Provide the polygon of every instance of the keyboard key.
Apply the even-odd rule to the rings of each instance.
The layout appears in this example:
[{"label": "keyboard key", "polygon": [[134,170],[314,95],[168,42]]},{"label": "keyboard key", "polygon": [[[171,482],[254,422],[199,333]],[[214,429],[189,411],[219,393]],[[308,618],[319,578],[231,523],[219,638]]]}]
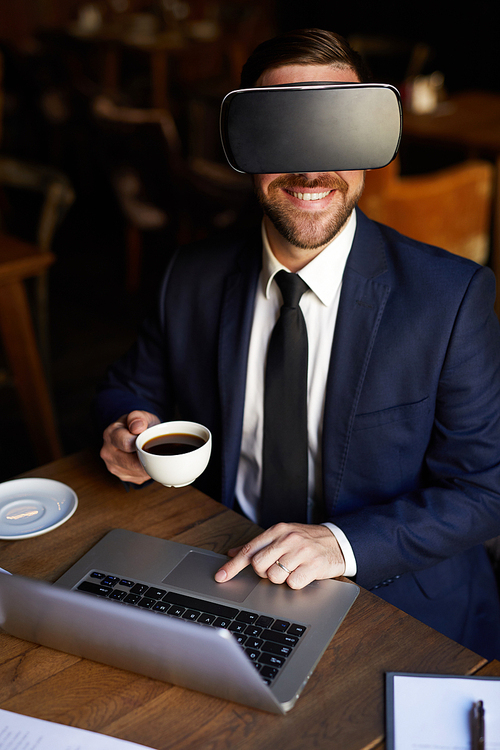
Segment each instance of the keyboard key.
[{"label": "keyboard key", "polygon": [[100,572],[95,571],[91,573],[90,576],[92,578],[100,579],[101,580],[105,578],[105,574]]},{"label": "keyboard key", "polygon": [[156,604],[156,600],[151,598],[145,597],[144,596],[139,602],[137,606],[143,608],[148,609],[152,609],[155,604]]},{"label": "keyboard key", "polygon": [[142,595],[147,591],[149,587],[143,584],[137,584],[139,583],[135,584],[131,590],[131,593]]},{"label": "keyboard key", "polygon": [[123,591],[116,589],[118,590],[113,590],[111,594],[109,595],[109,599],[114,600],[121,601],[126,597],[127,593],[127,592]]},{"label": "keyboard key", "polygon": [[265,640],[272,641],[284,645],[292,647],[295,646],[298,641],[298,637],[287,633],[279,633],[275,631],[267,629],[262,632],[262,638]]},{"label": "keyboard key", "polygon": [[228,627],[230,623],[230,619],[222,617],[219,617],[214,620],[213,625],[215,627],[224,628],[228,628]]},{"label": "keyboard key", "polygon": [[234,633],[241,633],[245,632],[246,625],[242,622],[234,621],[229,625],[229,630]]},{"label": "keyboard key", "polygon": [[279,655],[286,657],[291,653],[292,647],[283,645],[273,642],[269,641],[265,641],[262,646],[262,651]]},{"label": "keyboard key", "polygon": [[134,582],[127,579],[121,579],[119,583],[120,586],[123,586],[128,588],[132,588],[133,585],[134,587]]},{"label": "keyboard key", "polygon": [[283,657],[264,652],[259,655],[259,663],[268,665],[276,668],[280,668],[285,662],[285,657]]},{"label": "keyboard key", "polygon": [[185,610],[185,608],[184,607],[180,607],[176,605],[172,605],[168,610],[168,614],[172,616],[181,617]]},{"label": "keyboard key", "polygon": [[263,640],[259,638],[255,638],[251,637],[247,640],[246,646],[250,648],[257,649],[261,649],[263,642]]},{"label": "keyboard key", "polygon": [[249,624],[255,623],[259,616],[255,613],[246,611],[241,611],[236,615],[235,619],[238,621]]},{"label": "keyboard key", "polygon": [[159,589],[154,587],[151,587],[146,591],[145,596],[156,599],[160,599],[167,593],[166,590]]},{"label": "keyboard key", "polygon": [[258,650],[249,648],[245,648],[245,652],[252,661],[257,661],[260,655],[260,653]]},{"label": "keyboard key", "polygon": [[290,626],[290,622],[283,620],[278,619],[272,624],[271,629],[276,631],[283,632],[287,631],[288,627]]},{"label": "keyboard key", "polygon": [[161,602],[156,602],[152,609],[157,612],[164,613],[168,611],[169,605],[165,603]]},{"label": "keyboard key", "polygon": [[252,625],[248,625],[244,632],[248,635],[254,637],[258,637],[261,635],[263,628]]},{"label": "keyboard key", "polygon": [[293,635],[295,635],[299,637],[305,632],[306,628],[307,627],[299,624],[291,624],[287,632]]},{"label": "keyboard key", "polygon": [[272,680],[278,673],[278,669],[270,666],[265,665],[261,668],[260,672],[261,676],[265,679],[267,679]]},{"label": "keyboard key", "polygon": [[109,595],[112,590],[110,587],[92,583],[85,581],[78,586],[78,590],[96,595],[105,597]]},{"label": "keyboard key", "polygon": [[200,612],[196,610],[189,609],[184,612],[184,613],[181,618],[185,619],[195,621],[197,620],[200,614]]},{"label": "keyboard key", "polygon": [[132,594],[130,593],[125,597],[124,602],[127,603],[134,605],[139,601],[140,601],[140,595],[136,594]]},{"label": "keyboard key", "polygon": [[201,613],[199,617],[198,618],[198,622],[208,625],[212,625],[215,619],[215,615],[207,613]]},{"label": "keyboard key", "polygon": [[274,621],[272,617],[262,615],[258,619],[256,623],[259,627],[260,626],[264,628],[268,628]]},{"label": "keyboard key", "polygon": [[221,617],[232,619],[237,615],[239,610],[228,606],[200,599],[175,592],[169,592],[164,598],[164,600],[172,604],[177,604],[185,607],[186,608],[191,608],[206,612]]},{"label": "keyboard key", "polygon": [[114,576],[107,576],[106,578],[102,580],[102,584],[105,585],[110,586],[114,586],[118,583],[119,579],[118,577]]}]

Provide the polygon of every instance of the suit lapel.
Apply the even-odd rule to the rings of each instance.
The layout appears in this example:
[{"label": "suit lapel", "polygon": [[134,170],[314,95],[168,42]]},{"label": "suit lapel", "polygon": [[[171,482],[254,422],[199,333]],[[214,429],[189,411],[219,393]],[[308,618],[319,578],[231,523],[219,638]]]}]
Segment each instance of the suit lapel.
[{"label": "suit lapel", "polygon": [[[344,275],[326,389],[323,437],[323,488],[329,516],[333,511],[337,501],[347,456],[354,418],[373,345],[390,289],[387,272],[384,243],[378,228],[358,211],[357,230]],[[228,276],[222,301],[219,354],[219,390],[221,410],[222,456],[222,502],[229,507],[233,506],[242,430],[248,348],[251,330],[255,292],[261,267],[261,237],[252,236],[239,255],[234,272]]]},{"label": "suit lapel", "polygon": [[244,247],[238,258],[236,270],[228,276],[224,291],[221,314],[219,353],[218,361],[219,373],[219,389],[221,408],[222,456],[222,502],[232,508],[234,501],[234,493],[241,441],[245,394],[248,349],[252,323],[255,294],[261,266],[262,248],[261,250],[260,232],[258,237],[253,237]]},{"label": "suit lapel", "polygon": [[328,516],[333,514],[337,502],[348,452],[354,418],[376,335],[390,290],[383,239],[377,227],[358,211],[356,234],[344,274],[326,389],[323,436],[323,492]]}]

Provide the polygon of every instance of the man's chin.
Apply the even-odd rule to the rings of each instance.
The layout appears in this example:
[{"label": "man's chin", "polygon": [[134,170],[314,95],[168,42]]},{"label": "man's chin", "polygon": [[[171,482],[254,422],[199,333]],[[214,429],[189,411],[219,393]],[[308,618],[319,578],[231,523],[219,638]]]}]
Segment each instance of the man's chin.
[{"label": "man's chin", "polygon": [[268,217],[282,237],[293,246],[303,250],[312,251],[325,247],[340,233],[345,226],[352,212],[354,206],[347,208],[335,216],[330,216],[328,222],[322,226],[320,213],[296,220],[289,216],[282,216],[273,211],[266,211]]}]

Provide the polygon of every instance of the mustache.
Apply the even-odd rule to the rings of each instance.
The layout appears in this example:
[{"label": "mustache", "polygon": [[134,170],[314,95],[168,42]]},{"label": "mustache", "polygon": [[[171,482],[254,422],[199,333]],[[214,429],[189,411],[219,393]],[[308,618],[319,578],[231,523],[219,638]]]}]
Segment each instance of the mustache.
[{"label": "mustache", "polygon": [[269,184],[268,191],[283,189],[297,192],[299,188],[315,189],[319,188],[322,190],[337,190],[342,193],[347,193],[348,189],[348,185],[339,175],[329,173],[319,175],[311,180],[300,174],[284,174],[280,175]]}]

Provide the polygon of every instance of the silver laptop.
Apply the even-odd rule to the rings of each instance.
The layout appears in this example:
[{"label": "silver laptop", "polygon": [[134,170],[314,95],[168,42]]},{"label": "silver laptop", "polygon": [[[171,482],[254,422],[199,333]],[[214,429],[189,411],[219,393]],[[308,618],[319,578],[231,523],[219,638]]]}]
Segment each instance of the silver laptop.
[{"label": "silver laptop", "polygon": [[292,708],[319,660],[360,591],[356,585],[335,580],[316,581],[298,592],[259,578],[249,567],[227,583],[217,584],[213,575],[227,558],[209,551],[117,528],[110,532],[74,565],[53,585],[32,579],[0,574],[0,626],[9,634],[56,649],[275,713],[285,713]]}]

